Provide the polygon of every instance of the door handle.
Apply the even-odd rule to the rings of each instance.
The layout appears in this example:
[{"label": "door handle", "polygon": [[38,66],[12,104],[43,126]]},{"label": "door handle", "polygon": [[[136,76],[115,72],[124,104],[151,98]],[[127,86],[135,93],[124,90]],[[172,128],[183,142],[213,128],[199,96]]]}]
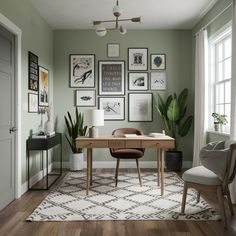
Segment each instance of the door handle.
[{"label": "door handle", "polygon": [[14,127],[11,127],[9,131],[10,133],[18,131],[17,130],[17,128],[13,126]]}]

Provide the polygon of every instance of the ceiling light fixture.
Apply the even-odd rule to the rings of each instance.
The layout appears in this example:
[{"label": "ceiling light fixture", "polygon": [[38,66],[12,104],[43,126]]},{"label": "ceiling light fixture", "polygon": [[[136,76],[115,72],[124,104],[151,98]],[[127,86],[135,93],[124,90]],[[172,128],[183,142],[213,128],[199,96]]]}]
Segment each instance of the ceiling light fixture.
[{"label": "ceiling light fixture", "polygon": [[[117,18],[114,20],[105,20],[93,21],[93,24],[96,28],[96,34],[101,37],[105,36],[107,32],[107,30],[117,30],[123,35],[127,33],[127,29],[123,27],[123,26],[119,24],[119,22],[126,21],[130,21],[135,23],[140,22],[141,22],[141,17],[136,17],[128,19],[119,19],[122,13],[122,9],[120,8],[118,0],[116,2],[116,6],[114,6],[113,11],[113,15]],[[105,23],[109,23],[114,21],[115,25],[113,28],[106,28],[100,24]]]}]

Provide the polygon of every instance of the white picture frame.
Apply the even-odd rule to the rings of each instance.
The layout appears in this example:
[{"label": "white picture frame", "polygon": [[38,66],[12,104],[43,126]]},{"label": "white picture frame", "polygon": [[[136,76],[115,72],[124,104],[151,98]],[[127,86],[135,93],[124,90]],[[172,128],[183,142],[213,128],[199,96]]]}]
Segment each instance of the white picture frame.
[{"label": "white picture frame", "polygon": [[103,109],[104,111],[104,120],[125,120],[125,98],[123,97],[99,97],[99,109]]},{"label": "white picture frame", "polygon": [[76,93],[76,100],[75,105],[79,107],[95,107],[96,105],[96,94],[95,90],[77,90],[75,91]]},{"label": "white picture frame", "polygon": [[120,45],[116,43],[109,43],[111,44],[107,44],[107,56],[110,58],[118,58],[120,55]]},{"label": "white picture frame", "polygon": [[32,93],[28,93],[28,112],[31,113],[38,113],[38,94]]},{"label": "white picture frame", "polygon": [[70,87],[79,88],[94,88],[95,86],[95,55],[93,54],[70,54]]},{"label": "white picture frame", "polygon": [[99,72],[99,95],[125,95],[125,61],[100,61],[98,62]]},{"label": "white picture frame", "polygon": [[128,117],[129,122],[151,122],[153,119],[153,113],[152,109],[153,103],[153,94],[151,93],[129,93],[128,100],[129,100]]},{"label": "white picture frame", "polygon": [[128,48],[128,70],[131,71],[147,71],[148,69],[148,48]]},{"label": "white picture frame", "polygon": [[148,90],[148,72],[129,72],[128,75],[128,89],[131,91],[143,91]]},{"label": "white picture frame", "polygon": [[156,72],[151,72],[150,81],[151,87],[150,85],[152,91],[153,90],[166,90],[166,71],[160,71]]}]

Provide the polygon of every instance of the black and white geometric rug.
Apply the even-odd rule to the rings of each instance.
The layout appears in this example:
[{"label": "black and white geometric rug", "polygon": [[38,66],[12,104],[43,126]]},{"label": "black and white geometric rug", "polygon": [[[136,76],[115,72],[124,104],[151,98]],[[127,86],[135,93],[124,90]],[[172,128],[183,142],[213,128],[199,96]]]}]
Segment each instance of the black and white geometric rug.
[{"label": "black and white geometric rug", "polygon": [[165,187],[164,196],[160,196],[160,188],[157,184],[157,178],[156,173],[151,172],[141,173],[143,186],[141,187],[139,184],[137,173],[120,173],[119,178],[118,187],[115,187],[114,174],[109,173],[93,173],[93,184],[87,197],[85,188],[86,184],[86,172],[72,172],[67,174],[60,184],[54,189],[48,195],[27,219],[29,221],[78,221],[101,220],[216,220],[220,219],[219,213],[210,207],[202,198],[199,203],[196,203],[197,192],[189,188],[188,192],[185,215],[180,213],[183,188],[183,182],[174,172],[165,172]]}]

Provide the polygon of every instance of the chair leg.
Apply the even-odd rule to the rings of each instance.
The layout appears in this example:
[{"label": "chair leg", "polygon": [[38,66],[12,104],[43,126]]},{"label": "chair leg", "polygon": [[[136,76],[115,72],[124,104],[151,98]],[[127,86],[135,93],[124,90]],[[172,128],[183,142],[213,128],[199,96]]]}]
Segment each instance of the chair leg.
[{"label": "chair leg", "polygon": [[117,161],[116,166],[115,181],[116,181],[115,186],[117,187],[118,178],[118,174],[119,168],[120,159],[118,157]]},{"label": "chair leg", "polygon": [[197,197],[197,203],[199,203],[200,199],[201,192],[202,191],[198,190]]},{"label": "chair leg", "polygon": [[228,188],[227,186],[226,193],[227,198],[230,211],[230,212],[233,217],[234,213],[233,207],[232,203],[229,189]]},{"label": "chair leg", "polygon": [[188,190],[187,184],[188,183],[184,182],[184,186],[182,200],[181,213],[184,214],[185,212],[186,199],[187,195],[187,188]]},{"label": "chair leg", "polygon": [[220,186],[218,186],[217,189],[217,195],[219,203],[219,205],[222,217],[224,227],[226,228],[227,226],[226,221],[226,217],[224,203],[222,187]]},{"label": "chair leg", "polygon": [[142,186],[141,176],[140,172],[139,163],[138,159],[136,159],[136,162],[138,174],[140,186]]}]

